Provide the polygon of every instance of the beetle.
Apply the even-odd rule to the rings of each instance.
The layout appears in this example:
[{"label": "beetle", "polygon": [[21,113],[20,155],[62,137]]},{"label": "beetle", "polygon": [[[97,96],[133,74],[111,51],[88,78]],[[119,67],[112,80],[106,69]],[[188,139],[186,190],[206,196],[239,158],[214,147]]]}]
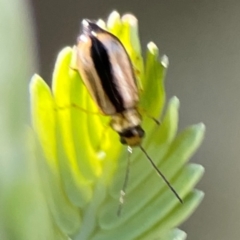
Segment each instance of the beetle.
[{"label": "beetle", "polygon": [[[139,96],[136,78],[134,72],[132,63],[126,50],[120,40],[114,35],[98,26],[95,22],[85,19],[82,22],[82,34],[77,38],[77,43],[74,49],[76,56],[76,69],[80,74],[87,89],[101,112],[105,115],[111,116],[110,127],[119,134],[121,143],[127,145],[130,154],[132,147],[139,147],[145,155],[157,172],[163,179],[182,204],[182,200],[166,178],[160,171],[149,156],[141,144],[145,133],[141,126],[142,119],[137,107],[139,100]],[[129,169],[129,163],[128,165],[122,192],[121,193],[120,202],[123,202]],[[130,162],[130,156],[128,158]]]}]

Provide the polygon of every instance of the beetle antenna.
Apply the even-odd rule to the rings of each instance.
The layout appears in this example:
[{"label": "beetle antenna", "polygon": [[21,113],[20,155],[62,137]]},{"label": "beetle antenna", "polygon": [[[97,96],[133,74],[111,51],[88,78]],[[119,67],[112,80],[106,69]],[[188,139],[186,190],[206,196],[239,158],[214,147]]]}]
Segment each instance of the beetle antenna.
[{"label": "beetle antenna", "polygon": [[125,194],[129,178],[130,167],[130,163],[132,151],[132,149],[129,145],[127,148],[128,152],[127,164],[125,176],[123,186],[120,192],[119,205],[117,213],[118,217],[121,215],[122,207],[124,203],[124,197],[126,193]]},{"label": "beetle antenna", "polygon": [[139,146],[141,150],[145,155],[155,170],[157,171],[158,175],[162,177],[162,178],[174,194],[178,199],[181,202],[179,203],[183,203],[183,201],[176,191],[172,186],[170,183],[163,174],[158,168],[147,153],[144,148],[141,145]]}]

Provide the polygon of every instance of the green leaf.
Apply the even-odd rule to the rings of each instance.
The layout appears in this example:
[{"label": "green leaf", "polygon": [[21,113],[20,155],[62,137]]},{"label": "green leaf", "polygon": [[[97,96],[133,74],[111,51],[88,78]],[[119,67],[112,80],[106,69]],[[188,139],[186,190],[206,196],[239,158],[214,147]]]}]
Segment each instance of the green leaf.
[{"label": "green leaf", "polygon": [[153,229],[148,233],[140,238],[138,239],[141,240],[147,240],[151,239],[158,240],[164,239],[165,240],[185,240],[187,236],[186,233],[179,229],[174,229],[165,233],[161,233],[161,230],[157,227],[154,229]]},{"label": "green leaf", "polygon": [[[49,206],[54,217],[57,225],[65,232],[69,234],[75,232],[78,227],[80,223],[80,216],[77,208],[72,205],[66,197],[65,193],[62,188],[61,175],[59,171],[58,161],[57,157],[56,134],[56,114],[53,97],[47,85],[39,76],[35,75],[32,79],[31,83],[31,87],[32,119],[34,127],[35,132],[38,134],[39,140],[44,151],[46,161],[41,165],[43,170],[41,173],[45,192]],[[39,161],[41,161],[42,157]]]},{"label": "green leaf", "polygon": [[141,95],[140,104],[141,108],[148,114],[152,117],[158,118],[161,114],[162,113],[165,102],[165,97],[164,80],[166,68],[167,66],[163,64],[163,63],[159,61],[159,52],[157,46],[152,42],[150,42],[147,47],[146,60],[145,72],[145,76],[143,79],[143,91]]}]

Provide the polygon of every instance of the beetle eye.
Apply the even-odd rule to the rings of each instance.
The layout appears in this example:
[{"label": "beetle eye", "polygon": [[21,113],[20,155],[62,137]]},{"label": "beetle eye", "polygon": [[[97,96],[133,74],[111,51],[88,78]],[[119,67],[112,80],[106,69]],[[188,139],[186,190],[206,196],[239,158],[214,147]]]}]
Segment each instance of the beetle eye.
[{"label": "beetle eye", "polygon": [[121,136],[120,138],[120,142],[123,144],[127,144],[127,143],[124,137]]},{"label": "beetle eye", "polygon": [[136,128],[136,132],[137,131],[139,137],[142,138],[144,137],[145,133],[143,129],[139,126],[139,127]]}]

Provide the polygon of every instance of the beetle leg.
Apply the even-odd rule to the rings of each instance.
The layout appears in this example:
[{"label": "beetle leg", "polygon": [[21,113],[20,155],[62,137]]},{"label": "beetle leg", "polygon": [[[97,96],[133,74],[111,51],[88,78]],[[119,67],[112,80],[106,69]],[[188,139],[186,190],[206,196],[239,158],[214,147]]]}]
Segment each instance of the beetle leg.
[{"label": "beetle leg", "polygon": [[140,113],[141,111],[141,114],[146,116],[154,121],[157,125],[161,125],[161,121],[158,119],[149,114],[148,113],[145,109],[139,108],[138,109]]},{"label": "beetle leg", "polygon": [[93,112],[85,109],[73,103],[72,104],[63,106],[56,106],[55,109],[56,111],[60,111],[58,110],[62,111],[67,110],[71,108],[74,108],[86,113],[87,114],[102,115],[104,115],[100,112]]}]

